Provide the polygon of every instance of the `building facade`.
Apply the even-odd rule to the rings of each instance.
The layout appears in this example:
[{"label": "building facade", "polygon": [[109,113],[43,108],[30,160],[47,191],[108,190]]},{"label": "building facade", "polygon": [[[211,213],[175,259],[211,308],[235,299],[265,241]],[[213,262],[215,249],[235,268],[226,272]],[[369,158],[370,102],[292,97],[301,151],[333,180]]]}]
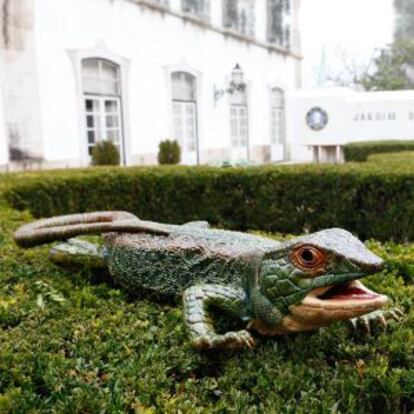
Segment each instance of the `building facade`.
[{"label": "building facade", "polygon": [[286,105],[287,109],[286,141],[290,143],[295,159],[310,162],[317,162],[340,163],[344,161],[343,152],[343,146],[348,143],[366,141],[397,140],[414,140],[414,90],[365,92],[360,92],[347,88],[328,88],[320,89],[314,88],[288,92]]},{"label": "building facade", "polygon": [[110,140],[119,148],[122,165],[156,164],[159,141],[166,139],[178,139],[182,150],[182,163],[190,164],[232,161],[268,162],[289,159],[291,151],[286,139],[286,93],[300,86],[300,55],[298,19],[299,0],[0,0],[0,166],[11,169],[22,165],[34,168],[89,166],[91,150],[100,140]]}]

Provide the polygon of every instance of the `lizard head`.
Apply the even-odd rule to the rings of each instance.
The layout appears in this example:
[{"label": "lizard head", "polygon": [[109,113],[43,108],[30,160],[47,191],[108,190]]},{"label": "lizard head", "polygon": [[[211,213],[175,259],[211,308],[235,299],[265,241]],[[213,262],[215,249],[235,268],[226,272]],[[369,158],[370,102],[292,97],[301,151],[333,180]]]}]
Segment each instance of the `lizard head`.
[{"label": "lizard head", "polygon": [[364,286],[360,279],[370,274],[380,271],[383,265],[383,260],[366,248],[363,243],[346,230],[333,228],[297,238],[282,244],[278,250],[266,255],[262,263],[259,285],[261,293],[284,315],[283,320],[275,327],[270,328],[257,321],[252,322],[253,328],[265,334],[312,330],[338,321],[352,318],[380,309],[386,302],[388,297],[376,293]]}]

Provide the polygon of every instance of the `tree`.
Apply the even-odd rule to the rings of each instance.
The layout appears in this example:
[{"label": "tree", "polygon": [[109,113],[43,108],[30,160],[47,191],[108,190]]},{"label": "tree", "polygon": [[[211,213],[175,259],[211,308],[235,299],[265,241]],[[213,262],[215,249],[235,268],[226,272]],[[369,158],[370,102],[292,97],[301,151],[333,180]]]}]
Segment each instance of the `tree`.
[{"label": "tree", "polygon": [[322,71],[326,72],[322,75],[327,83],[335,86],[357,88],[361,87],[362,82],[367,73],[368,74],[373,63],[373,57],[368,57],[361,55],[363,54],[356,53],[347,48],[342,46],[338,46],[335,51],[334,58],[334,66],[326,66]]},{"label": "tree", "polygon": [[376,70],[372,73],[364,76],[362,83],[366,90],[393,90],[410,89],[414,88],[414,0],[394,0],[394,5],[396,13],[396,27],[394,35],[394,41],[389,47],[382,49],[374,61]]},{"label": "tree", "polygon": [[396,21],[395,40],[414,40],[414,2],[411,0],[394,0],[394,4],[397,16]]},{"label": "tree", "polygon": [[381,50],[379,54],[374,60],[376,70],[371,74],[366,74],[362,80],[362,84],[366,90],[393,90],[410,89],[414,87],[414,38],[411,40],[397,40],[389,47]]}]

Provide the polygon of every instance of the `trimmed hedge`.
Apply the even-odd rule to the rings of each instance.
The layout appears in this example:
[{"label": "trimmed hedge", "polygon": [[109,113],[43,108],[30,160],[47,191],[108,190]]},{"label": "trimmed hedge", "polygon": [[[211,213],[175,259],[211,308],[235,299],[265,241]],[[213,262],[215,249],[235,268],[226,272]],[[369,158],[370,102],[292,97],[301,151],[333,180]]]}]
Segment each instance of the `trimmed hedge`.
[{"label": "trimmed hedge", "polygon": [[406,151],[414,151],[414,141],[405,141],[391,140],[389,141],[371,141],[351,143],[344,146],[344,155],[347,162],[355,161],[356,162],[361,162],[366,161],[370,154],[386,153],[390,153]]},{"label": "trimmed hedge", "polygon": [[35,217],[41,217],[98,210],[127,210],[144,219],[175,223],[205,219],[214,225],[238,230],[257,229],[274,232],[298,234],[330,227],[343,227],[355,233],[363,239],[371,238],[401,241],[414,240],[414,177],[412,168],[403,165],[398,168],[368,163],[363,165],[353,164],[338,166],[314,165],[238,168],[191,167],[104,168],[27,175],[5,191],[5,197],[12,206],[20,210],[29,209]]},{"label": "trimmed hedge", "polygon": [[402,165],[406,168],[411,168],[414,172],[414,151],[410,152],[409,150],[404,152],[383,154],[373,154],[368,157],[367,162],[377,164],[386,165],[390,168],[395,167],[399,170]]},{"label": "trimmed hedge", "polygon": [[[183,323],[181,307],[152,302],[144,298],[133,298],[102,276],[86,270],[62,269],[48,262],[49,245],[27,250],[16,248],[12,238],[13,230],[32,219],[29,214],[23,214],[6,207],[0,197],[0,341],[0,414],[37,413],[110,413],[165,414],[282,413],[308,414],[331,413],[411,413],[414,409],[414,284],[406,277],[409,270],[414,277],[414,244],[400,245],[371,242],[367,246],[386,260],[387,267],[380,273],[366,279],[367,286],[390,297],[390,306],[400,307],[406,315],[400,323],[390,322],[385,332],[376,327],[370,335],[352,332],[344,322],[320,330],[273,338],[257,337],[258,346],[252,351],[201,353],[195,352],[189,347],[188,334]],[[223,318],[220,323],[220,330],[242,328],[236,321]]]},{"label": "trimmed hedge", "polygon": [[[41,209],[41,203],[51,197],[49,208],[71,209],[88,204],[88,194],[79,194],[85,186],[102,179],[104,188],[115,190],[117,182],[146,184],[146,191],[163,186],[169,191],[175,188],[172,182],[191,183],[195,176],[213,174],[217,181],[226,173],[225,187],[238,176],[251,175],[258,183],[264,174],[293,174],[309,176],[313,170],[309,184],[319,175],[336,174],[339,183],[343,173],[357,177],[360,170],[363,176],[375,175],[376,168],[328,168],[303,166],[294,168],[232,170],[228,169],[96,169],[0,175],[0,341],[0,414],[27,413],[225,413],[229,412],[252,413],[408,413],[414,411],[414,244],[368,242],[367,246],[386,261],[384,271],[366,278],[367,287],[390,296],[390,307],[399,307],[406,315],[400,323],[390,322],[385,332],[376,327],[370,335],[352,332],[343,322],[315,331],[273,338],[258,337],[258,347],[251,351],[237,352],[198,353],[190,349],[180,307],[152,302],[143,297],[132,297],[101,275],[85,270],[62,269],[48,262],[49,245],[27,250],[17,248],[11,235],[21,225],[34,219],[27,213],[19,213],[5,205],[2,196],[4,188],[15,201]],[[224,317],[219,324],[221,330],[242,328],[236,322]],[[395,170],[383,175],[383,181],[411,174],[408,169],[404,172]],[[150,200],[165,213],[169,208],[160,204],[166,198],[154,199],[140,199],[146,207]],[[95,204],[99,206],[98,193],[87,187]],[[132,188],[131,197],[145,195]],[[80,197],[70,205],[70,194]],[[110,193],[102,200],[110,206]],[[121,197],[121,192],[114,192],[112,198]],[[50,193],[44,190],[54,181]],[[245,192],[242,184],[235,192]],[[201,196],[194,194],[194,205]],[[156,197],[163,192],[158,188]]]}]

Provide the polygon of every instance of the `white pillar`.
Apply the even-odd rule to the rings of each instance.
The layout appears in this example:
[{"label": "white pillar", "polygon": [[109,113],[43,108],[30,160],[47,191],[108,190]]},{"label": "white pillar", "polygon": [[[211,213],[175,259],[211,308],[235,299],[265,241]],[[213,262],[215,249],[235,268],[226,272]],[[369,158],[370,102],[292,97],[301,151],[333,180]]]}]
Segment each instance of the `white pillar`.
[{"label": "white pillar", "polygon": [[337,147],[336,145],[336,162],[339,163],[344,163],[344,156],[343,147],[342,145],[338,145]]},{"label": "white pillar", "polygon": [[322,163],[326,161],[325,159],[323,147],[322,146],[318,146],[317,149],[318,153],[317,151],[318,157],[318,163]]}]

